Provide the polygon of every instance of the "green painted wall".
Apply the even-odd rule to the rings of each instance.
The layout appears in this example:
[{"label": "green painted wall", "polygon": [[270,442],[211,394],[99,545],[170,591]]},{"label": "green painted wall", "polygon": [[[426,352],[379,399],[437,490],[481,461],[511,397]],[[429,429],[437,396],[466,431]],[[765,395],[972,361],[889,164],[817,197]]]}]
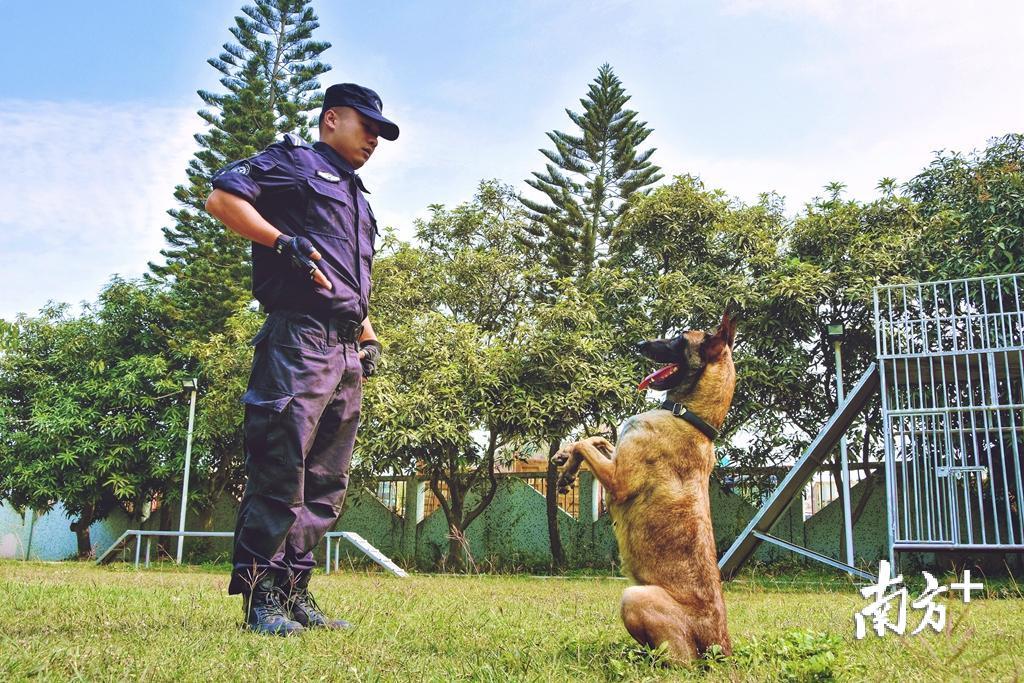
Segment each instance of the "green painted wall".
[{"label": "green painted wall", "polygon": [[[544,497],[522,479],[503,476],[490,506],[466,531],[472,559],[480,570],[546,571],[551,565]],[[427,570],[448,568],[448,526],[441,510],[417,522],[417,487],[422,491],[423,483],[408,482],[402,515],[390,511],[372,492],[359,486],[350,491],[336,529],[357,532],[401,565]],[[559,522],[564,549],[570,568],[618,568],[618,551],[608,514],[593,520],[594,490],[592,474],[582,471],[579,482],[580,519],[560,511]],[[772,529],[771,534],[832,557],[841,558],[842,507],[837,500],[809,519],[803,520],[800,500],[793,502]],[[880,475],[873,486],[864,481],[853,487],[851,501],[855,509],[864,494],[868,496],[866,505],[853,531],[857,564],[870,569],[887,556],[885,482]],[[717,548],[722,555],[757,511],[739,495],[722,490],[713,480],[709,489]],[[31,555],[33,559],[63,559],[74,554],[76,543],[60,506],[35,519]],[[23,557],[30,519],[26,519],[8,507],[0,506],[0,557]],[[186,556],[191,560],[225,561],[230,559],[230,539],[186,540]],[[124,515],[117,514],[90,529],[97,554],[103,552],[130,523]],[[770,544],[760,544],[753,561],[765,564],[803,561],[798,556]],[[211,530],[231,530],[234,526],[236,503],[227,499],[215,509]],[[913,570],[951,561],[951,555],[943,558],[930,554],[900,554],[902,567]],[[342,543],[342,563],[365,563],[361,554]],[[119,558],[131,562],[135,550],[130,545],[120,550]],[[131,523],[131,527],[156,528],[156,515],[142,524]],[[190,511],[186,528],[197,529],[198,519]],[[1002,564],[1003,555],[992,555],[993,564]],[[325,546],[321,543],[317,556],[322,563]],[[164,544],[172,550],[176,541],[167,538]],[[469,506],[478,500],[471,494]]]},{"label": "green painted wall", "polygon": [[[489,507],[466,531],[473,561],[482,569],[523,570],[542,571],[552,566],[544,496],[519,478],[503,478]],[[351,493],[336,529],[356,532],[405,565],[426,569],[445,568],[448,549],[448,527],[441,509],[414,525],[384,507],[370,491],[362,489]],[[564,512],[558,515],[563,546],[570,567],[613,569],[618,566],[618,550],[608,514],[592,520],[594,488],[592,474],[582,471],[579,482],[580,520]],[[724,491],[712,480],[709,491],[718,553],[724,552],[757,511],[739,495]],[[869,505],[857,530],[855,542],[863,542],[868,551],[864,558],[876,562],[886,544],[884,498],[878,497],[881,507]],[[808,525],[803,521],[800,501],[795,501],[772,528],[772,535],[803,545],[808,543]],[[834,506],[828,506],[829,514],[820,521],[815,515],[812,536],[822,546],[838,543],[841,517],[832,520]],[[756,561],[768,564],[784,559],[794,561],[792,553],[763,543],[753,557]],[[813,547],[836,557],[835,549]],[[470,495],[470,505],[478,499]]]}]

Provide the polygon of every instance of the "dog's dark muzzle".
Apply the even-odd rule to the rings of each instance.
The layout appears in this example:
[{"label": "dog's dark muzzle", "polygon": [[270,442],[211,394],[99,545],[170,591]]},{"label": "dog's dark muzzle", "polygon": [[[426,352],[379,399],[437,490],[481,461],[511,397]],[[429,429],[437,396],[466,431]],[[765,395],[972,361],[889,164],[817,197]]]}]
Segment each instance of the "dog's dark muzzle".
[{"label": "dog's dark muzzle", "polygon": [[668,391],[688,382],[692,383],[701,373],[703,366],[695,367],[691,365],[690,360],[692,354],[688,353],[687,343],[683,335],[675,338],[666,340],[662,339],[643,341],[637,345],[637,351],[643,356],[665,366],[650,375],[641,383],[641,389],[647,388],[658,391]]}]

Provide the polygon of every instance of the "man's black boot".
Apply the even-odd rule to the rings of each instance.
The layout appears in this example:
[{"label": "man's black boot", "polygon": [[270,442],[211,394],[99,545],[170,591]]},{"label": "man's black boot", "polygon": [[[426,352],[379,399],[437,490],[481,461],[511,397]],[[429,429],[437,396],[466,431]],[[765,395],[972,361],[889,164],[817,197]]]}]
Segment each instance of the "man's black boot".
[{"label": "man's black boot", "polygon": [[325,628],[335,630],[342,630],[351,628],[351,623],[338,619],[329,619],[321,610],[308,590],[308,585],[311,575],[309,570],[295,575],[289,583],[288,607],[291,618],[306,628]]},{"label": "man's black boot", "polygon": [[243,595],[243,607],[245,611],[246,624],[249,629],[258,633],[285,636],[291,635],[303,631],[303,625],[296,621],[289,618],[285,604],[286,597],[275,584],[273,577],[268,576],[259,581],[254,587],[251,593]]}]

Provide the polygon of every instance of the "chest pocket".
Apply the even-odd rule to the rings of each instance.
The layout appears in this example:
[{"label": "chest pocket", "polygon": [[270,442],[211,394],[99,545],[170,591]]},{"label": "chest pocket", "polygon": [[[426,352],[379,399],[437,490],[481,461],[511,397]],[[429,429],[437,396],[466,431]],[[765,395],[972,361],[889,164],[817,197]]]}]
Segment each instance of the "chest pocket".
[{"label": "chest pocket", "polygon": [[315,178],[307,178],[306,182],[310,190],[305,225],[307,231],[319,238],[346,241],[350,239],[349,233],[353,216],[347,191],[341,183],[334,183]]}]

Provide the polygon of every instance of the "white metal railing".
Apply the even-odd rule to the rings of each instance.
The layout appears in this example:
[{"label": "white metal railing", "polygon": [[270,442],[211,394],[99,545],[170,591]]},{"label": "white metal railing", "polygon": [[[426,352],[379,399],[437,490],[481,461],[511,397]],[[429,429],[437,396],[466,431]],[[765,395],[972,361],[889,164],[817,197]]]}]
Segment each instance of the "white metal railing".
[{"label": "white metal railing", "polygon": [[890,559],[897,550],[973,549],[982,550],[1024,550],[1024,481],[1021,458],[1024,448],[1024,308],[1021,293],[1024,288],[1024,274],[1007,275],[877,287],[874,291],[877,354],[881,370],[883,424],[885,432]]}]

